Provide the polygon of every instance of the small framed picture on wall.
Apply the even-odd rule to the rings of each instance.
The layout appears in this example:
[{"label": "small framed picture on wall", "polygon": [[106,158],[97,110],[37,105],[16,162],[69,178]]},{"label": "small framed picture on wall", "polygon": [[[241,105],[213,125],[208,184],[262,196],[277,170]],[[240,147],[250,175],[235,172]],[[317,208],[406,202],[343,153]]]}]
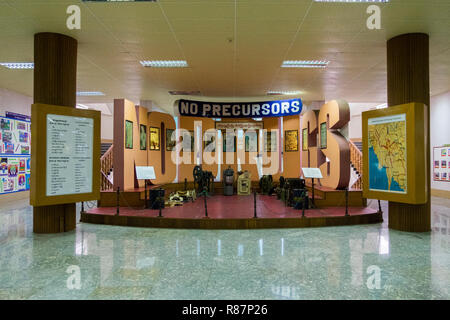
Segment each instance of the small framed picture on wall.
[{"label": "small framed picture on wall", "polygon": [[159,151],[160,149],[160,128],[154,127],[150,127],[150,135],[149,144],[150,144],[149,148],[150,150]]},{"label": "small framed picture on wall", "polygon": [[125,125],[125,148],[129,149],[133,149],[133,122],[128,120],[126,120]]},{"label": "small framed picture on wall", "polygon": [[141,123],[140,128],[140,150],[147,150],[147,129],[146,125],[142,125]]},{"label": "small framed picture on wall", "polygon": [[298,151],[298,131],[296,130],[288,130],[286,131],[285,132],[285,138],[284,136],[285,142],[285,151],[287,152],[291,152]]},{"label": "small framed picture on wall", "polygon": [[166,129],[166,151],[172,151],[175,149],[176,143],[176,138],[171,136],[175,135],[174,134],[175,129]]}]

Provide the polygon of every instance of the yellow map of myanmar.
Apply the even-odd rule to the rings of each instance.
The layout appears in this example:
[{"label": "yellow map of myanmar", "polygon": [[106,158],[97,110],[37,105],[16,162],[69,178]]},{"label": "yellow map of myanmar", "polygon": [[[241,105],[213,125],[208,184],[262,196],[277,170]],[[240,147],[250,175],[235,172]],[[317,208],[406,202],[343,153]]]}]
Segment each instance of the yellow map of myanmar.
[{"label": "yellow map of myanmar", "polygon": [[369,188],[372,189],[395,192],[406,192],[407,188],[406,143],[406,118],[404,114],[399,115],[369,119],[368,127],[369,159]]}]

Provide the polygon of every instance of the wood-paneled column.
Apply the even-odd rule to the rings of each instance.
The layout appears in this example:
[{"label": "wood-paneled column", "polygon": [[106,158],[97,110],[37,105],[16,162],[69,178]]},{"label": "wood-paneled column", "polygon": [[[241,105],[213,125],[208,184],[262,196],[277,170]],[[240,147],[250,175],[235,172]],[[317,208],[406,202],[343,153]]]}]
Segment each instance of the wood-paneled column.
[{"label": "wood-paneled column", "polygon": [[[403,231],[416,232],[426,232],[431,230],[431,223],[430,190],[431,185],[430,176],[430,131],[429,127],[430,111],[429,68],[429,35],[421,33],[411,33],[397,36],[387,41],[387,82],[388,106],[392,106],[414,102],[422,103],[426,105],[427,118],[426,131],[427,140],[426,144],[427,160],[425,170],[427,179],[428,197],[427,203],[423,205],[413,205],[393,202],[389,202],[389,228]],[[413,177],[406,177],[410,182],[415,180]]]},{"label": "wood-paneled column", "polygon": [[[37,33],[34,37],[34,103],[38,103],[72,107],[76,107],[76,81],[77,59],[77,40],[61,34],[51,33]],[[76,203],[37,207],[33,207],[33,231],[36,233],[54,233],[63,232],[75,229],[76,225]],[[39,168],[31,168],[31,170],[39,170]],[[47,133],[42,132],[42,137]]]}]

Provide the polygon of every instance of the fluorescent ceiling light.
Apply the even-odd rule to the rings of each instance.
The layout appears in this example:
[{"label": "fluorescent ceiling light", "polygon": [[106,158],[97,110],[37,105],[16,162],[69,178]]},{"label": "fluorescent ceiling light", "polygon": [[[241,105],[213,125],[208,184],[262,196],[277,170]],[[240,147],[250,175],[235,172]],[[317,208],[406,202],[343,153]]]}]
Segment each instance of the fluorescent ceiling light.
[{"label": "fluorescent ceiling light", "polygon": [[212,118],[213,121],[221,121],[221,118]]},{"label": "fluorescent ceiling light", "polygon": [[10,69],[34,69],[34,63],[24,62],[2,62],[0,65]]},{"label": "fluorescent ceiling light", "polygon": [[175,68],[188,67],[187,61],[183,60],[144,60],[139,62],[145,67],[166,68]]},{"label": "fluorescent ceiling light", "polygon": [[288,68],[326,68],[329,63],[329,61],[321,60],[288,60],[283,62],[281,66],[281,67]]},{"label": "fluorescent ceiling light", "polygon": [[264,119],[260,118],[251,118],[255,121],[261,121]]},{"label": "fluorescent ceiling light", "polygon": [[81,0],[84,2],[155,2],[158,0]]},{"label": "fluorescent ceiling light", "polygon": [[103,96],[106,95],[102,92],[94,91],[79,91],[81,92],[77,92],[77,96]]},{"label": "fluorescent ceiling light", "polygon": [[390,1],[388,0],[313,0],[316,2],[330,2],[347,3],[385,3]]},{"label": "fluorescent ceiling light", "polygon": [[267,94],[270,95],[298,95],[302,93],[302,91],[268,91]]},{"label": "fluorescent ceiling light", "polygon": [[76,107],[78,109],[86,109],[84,110],[89,109],[89,107],[85,105],[81,104],[77,104]]}]

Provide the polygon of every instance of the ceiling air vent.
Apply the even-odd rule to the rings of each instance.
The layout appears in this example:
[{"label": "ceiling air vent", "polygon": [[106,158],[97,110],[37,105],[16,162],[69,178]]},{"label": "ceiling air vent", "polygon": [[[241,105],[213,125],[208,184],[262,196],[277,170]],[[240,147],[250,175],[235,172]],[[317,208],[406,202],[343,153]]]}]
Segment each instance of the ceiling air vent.
[{"label": "ceiling air vent", "polygon": [[172,95],[201,95],[200,91],[169,91],[169,94]]}]

